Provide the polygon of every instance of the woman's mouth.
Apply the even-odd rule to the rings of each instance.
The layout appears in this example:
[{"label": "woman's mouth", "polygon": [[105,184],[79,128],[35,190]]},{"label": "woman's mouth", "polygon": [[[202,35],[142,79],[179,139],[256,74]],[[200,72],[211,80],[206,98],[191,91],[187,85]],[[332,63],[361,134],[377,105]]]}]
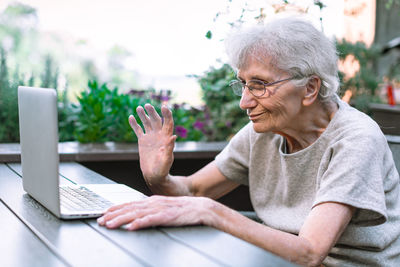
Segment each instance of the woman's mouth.
[{"label": "woman's mouth", "polygon": [[249,119],[252,121],[254,121],[261,117],[265,112],[261,112],[263,113],[248,114]]}]

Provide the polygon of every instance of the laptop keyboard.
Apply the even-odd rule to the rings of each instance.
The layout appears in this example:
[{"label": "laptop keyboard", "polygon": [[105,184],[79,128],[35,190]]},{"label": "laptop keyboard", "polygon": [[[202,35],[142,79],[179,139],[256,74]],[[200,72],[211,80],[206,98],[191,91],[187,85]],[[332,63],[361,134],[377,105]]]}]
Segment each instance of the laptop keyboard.
[{"label": "laptop keyboard", "polygon": [[78,187],[60,186],[60,196],[61,208],[71,211],[96,211],[103,212],[108,208],[113,205],[113,203],[100,196],[87,188],[82,186]]}]

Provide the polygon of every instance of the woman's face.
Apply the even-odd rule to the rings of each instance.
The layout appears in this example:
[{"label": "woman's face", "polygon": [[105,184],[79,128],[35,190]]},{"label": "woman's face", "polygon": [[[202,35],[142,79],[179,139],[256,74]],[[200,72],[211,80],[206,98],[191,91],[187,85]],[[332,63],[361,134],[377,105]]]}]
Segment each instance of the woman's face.
[{"label": "woman's face", "polygon": [[[253,123],[254,130],[259,133],[264,132],[281,132],[298,124],[301,120],[300,114],[302,106],[302,100],[304,92],[301,88],[294,86],[290,79],[288,80],[266,88],[272,93],[269,97],[267,93],[263,96],[257,98],[250,93],[247,87],[243,92],[240,103],[241,109],[246,110],[249,118]],[[262,62],[252,57],[250,57],[244,69],[239,69],[237,77],[244,83],[255,79],[268,83],[283,79],[290,78],[289,74],[277,70],[271,67],[268,58]]]}]

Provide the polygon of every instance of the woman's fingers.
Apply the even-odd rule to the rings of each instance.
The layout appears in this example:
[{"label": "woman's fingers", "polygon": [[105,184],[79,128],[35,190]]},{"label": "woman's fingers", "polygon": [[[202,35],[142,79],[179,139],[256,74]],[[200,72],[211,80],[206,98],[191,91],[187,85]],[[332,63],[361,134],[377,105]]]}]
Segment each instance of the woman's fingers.
[{"label": "woman's fingers", "polygon": [[130,211],[122,213],[110,220],[106,221],[105,226],[108,228],[116,228],[121,226],[125,224],[131,223],[131,222],[136,220],[136,219],[140,218],[140,214],[136,211]]},{"label": "woman's fingers", "polygon": [[127,225],[127,230],[133,231],[134,230],[151,227],[157,225],[162,225],[163,218],[163,214],[160,212],[153,214],[149,214],[140,218],[137,218]]},{"label": "woman's fingers", "polygon": [[147,223],[152,223],[156,225],[161,223],[161,221],[156,222],[155,219],[159,217],[154,218],[152,216],[161,212],[173,199],[168,197],[160,196],[155,195],[151,197],[136,201],[122,204],[114,206],[108,209],[106,213],[101,217],[97,219],[98,224],[102,226],[106,226],[108,228],[116,228],[120,226],[148,216],[153,219],[149,222],[146,220],[139,221],[138,225],[132,227],[135,229],[146,227]]},{"label": "woman's fingers", "polygon": [[152,130],[150,119],[150,117],[148,116],[143,108],[144,107],[138,106],[136,110],[137,113],[141,121],[142,122],[146,133],[151,130]]},{"label": "woman's fingers", "polygon": [[130,115],[128,119],[129,121],[129,123],[131,127],[135,133],[138,138],[139,138],[144,134],[143,130],[139,124],[137,122],[134,116],[132,115]]},{"label": "woman's fingers", "polygon": [[145,198],[141,200],[132,201],[134,202],[129,202],[121,204],[115,205],[109,208],[106,212],[110,212],[122,209],[123,208],[132,207],[130,206],[140,207],[145,206],[147,201],[148,201],[148,198]]},{"label": "woman's fingers", "polygon": [[107,211],[103,216],[97,219],[98,225],[105,225],[108,227],[117,227],[116,224],[119,226],[128,222],[128,218],[133,219],[142,216],[141,214],[148,212],[148,206],[144,202],[139,201],[135,202],[126,203],[111,207]]},{"label": "woman's fingers", "polygon": [[134,216],[134,212],[127,212],[129,213],[125,213],[113,219],[106,222],[105,225],[108,228],[116,228],[121,226],[122,225],[129,223],[135,218]]},{"label": "woman's fingers", "polygon": [[148,114],[150,118],[150,122],[153,130],[160,130],[162,126],[162,122],[161,118],[153,106],[149,104],[145,104],[145,106],[144,107]]},{"label": "woman's fingers", "polygon": [[204,216],[206,201],[209,200],[205,198],[187,197],[174,197],[156,196],[156,195],[145,199],[125,204],[119,205],[109,209],[98,221],[99,225],[105,226],[108,228],[116,228],[125,225],[124,229],[133,230],[155,226],[169,226],[192,225],[203,223],[202,217]]},{"label": "woman's fingers", "polygon": [[[161,109],[163,120],[153,106],[149,104],[145,104],[144,108],[140,106],[135,109],[138,115],[143,124],[145,132],[146,133],[151,130],[157,131],[162,129],[163,132],[168,135],[173,135],[174,124],[173,120],[172,113],[164,104]],[[129,117],[129,121],[132,128],[134,130],[138,137],[144,133],[142,129],[133,116]]]},{"label": "woman's fingers", "polygon": [[127,202],[129,203],[125,203],[113,206],[107,209],[106,213],[107,211],[107,213],[110,212],[122,209],[122,208],[132,205],[132,202]]},{"label": "woman's fingers", "polygon": [[161,108],[162,115],[164,120],[163,126],[163,130],[166,134],[171,135],[173,134],[174,127],[173,116],[172,118],[172,113],[164,104]]}]

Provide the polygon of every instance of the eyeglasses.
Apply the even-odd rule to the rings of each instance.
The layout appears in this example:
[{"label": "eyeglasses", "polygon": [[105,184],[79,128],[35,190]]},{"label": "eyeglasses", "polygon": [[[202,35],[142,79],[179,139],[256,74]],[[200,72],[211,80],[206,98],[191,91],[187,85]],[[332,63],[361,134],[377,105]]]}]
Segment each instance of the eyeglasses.
[{"label": "eyeglasses", "polygon": [[284,79],[268,83],[266,83],[260,80],[251,80],[245,84],[241,81],[237,80],[231,81],[229,85],[233,90],[234,94],[239,95],[237,96],[242,96],[243,92],[245,89],[245,87],[247,87],[252,95],[256,97],[260,97],[266,95],[264,94],[269,93],[265,96],[268,97],[274,93],[267,89],[267,87],[286,81],[294,79],[293,77],[292,77]]}]

